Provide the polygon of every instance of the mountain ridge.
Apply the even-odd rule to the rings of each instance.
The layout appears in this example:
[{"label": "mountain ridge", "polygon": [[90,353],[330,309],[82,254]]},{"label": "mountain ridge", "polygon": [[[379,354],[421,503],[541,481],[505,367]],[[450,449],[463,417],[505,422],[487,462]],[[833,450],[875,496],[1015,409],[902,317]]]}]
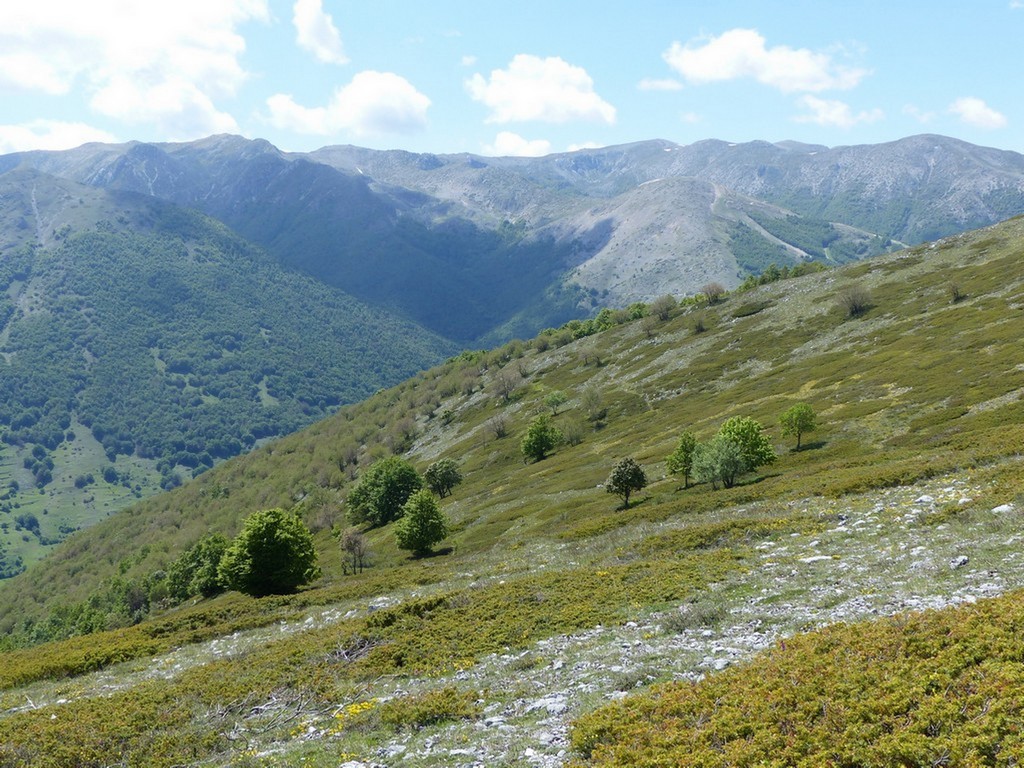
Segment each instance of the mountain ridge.
[{"label": "mountain ridge", "polygon": [[[656,291],[693,295],[708,281],[733,287],[775,259],[787,264],[821,245],[815,234],[776,251],[778,235],[747,219],[750,207],[775,206],[774,218],[798,220],[823,231],[836,248],[813,258],[836,263],[981,226],[1024,212],[1024,156],[924,133],[884,144],[823,147],[782,141],[734,143],[710,139],[683,146],[661,139],[533,158],[485,157],[468,153],[441,155],[333,146],[307,153],[284,153],[264,141],[225,135],[179,144],[90,145],[64,153],[33,152],[0,157],[0,170],[24,162],[90,184],[130,189],[199,208],[270,250],[279,260],[366,300],[388,306],[463,344],[501,341],[499,328],[521,328],[525,335],[610,304],[653,299]],[[685,199],[683,184],[660,191],[645,187],[663,178],[691,178],[718,185],[737,208],[692,218],[695,199]],[[586,264],[616,259],[613,247],[657,268],[657,285]],[[438,307],[458,301],[467,302],[457,323]],[[680,229],[700,233],[690,241],[669,236]],[[642,210],[627,201],[642,191],[648,198]],[[511,275],[501,269],[510,259],[520,263]],[[516,272],[529,277],[527,286],[517,285]],[[609,212],[595,221],[595,207]],[[536,305],[536,296],[552,297]]]}]

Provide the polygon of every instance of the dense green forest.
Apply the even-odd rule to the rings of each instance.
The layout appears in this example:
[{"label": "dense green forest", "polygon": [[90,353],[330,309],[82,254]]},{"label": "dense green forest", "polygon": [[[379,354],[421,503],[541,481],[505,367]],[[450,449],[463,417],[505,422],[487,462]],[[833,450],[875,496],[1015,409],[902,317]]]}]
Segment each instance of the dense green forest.
[{"label": "dense green forest", "polygon": [[[392,318],[314,280],[282,270],[260,251],[200,215],[164,207],[151,233],[123,232],[107,221],[95,230],[69,235],[49,249],[21,246],[0,258],[0,315],[4,320],[0,341],[0,429],[4,443],[19,456],[0,497],[0,518],[34,510],[25,505],[56,480],[58,450],[94,437],[103,450],[96,463],[77,468],[73,484],[85,495],[93,484],[122,481],[124,472],[103,470],[125,456],[154,462],[164,489],[252,447],[262,439],[289,433],[449,355],[454,347],[411,323]],[[52,530],[42,538],[59,539],[59,531]]]}]

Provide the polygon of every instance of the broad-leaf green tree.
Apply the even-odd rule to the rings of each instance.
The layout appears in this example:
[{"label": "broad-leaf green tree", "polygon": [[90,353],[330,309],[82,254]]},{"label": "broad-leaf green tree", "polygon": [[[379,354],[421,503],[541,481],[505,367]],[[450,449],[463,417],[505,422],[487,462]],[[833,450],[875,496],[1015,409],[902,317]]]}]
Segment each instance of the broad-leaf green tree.
[{"label": "broad-leaf green tree", "polygon": [[741,446],[732,438],[719,434],[707,442],[698,444],[695,448],[692,459],[692,470],[694,478],[699,482],[710,482],[713,488],[717,490],[719,484],[727,488],[733,487],[739,475],[749,468],[744,460]]},{"label": "broad-leaf green tree", "polygon": [[546,395],[544,399],[544,405],[551,409],[552,416],[557,415],[558,409],[569,400],[568,396],[562,390],[554,390]]},{"label": "broad-leaf green tree", "polygon": [[627,457],[618,461],[612,470],[605,484],[607,492],[616,494],[623,498],[623,508],[628,508],[631,494],[635,491],[642,490],[647,484],[647,477],[641,466],[632,457]]},{"label": "broad-leaf green tree", "polygon": [[175,560],[168,570],[168,592],[171,597],[180,601],[196,596],[210,597],[224,590],[218,571],[221,559],[229,546],[228,540],[222,534],[214,533],[203,537],[194,545]]},{"label": "broad-leaf green tree", "polygon": [[794,405],[785,411],[780,418],[783,436],[796,436],[797,441],[795,450],[800,450],[802,435],[813,431],[817,428],[816,415],[813,409],[809,404],[801,402]]},{"label": "broad-leaf green tree", "polygon": [[697,444],[696,438],[692,432],[687,431],[682,434],[673,453],[669,455],[666,461],[667,467],[672,474],[682,474],[684,479],[684,488],[688,488],[692,470],[693,455]]},{"label": "broad-leaf green tree", "polygon": [[318,577],[320,573],[312,537],[308,529],[297,514],[277,508],[252,513],[246,520],[241,531],[226,550],[219,566],[219,577],[226,587],[255,596],[289,593]]},{"label": "broad-leaf green tree", "polygon": [[776,455],[762,424],[751,417],[732,417],[722,424],[718,434],[733,440],[740,448],[746,471],[775,462]]},{"label": "broad-leaf green tree", "polygon": [[431,492],[425,489],[421,489],[412,495],[404,505],[402,516],[395,525],[396,542],[401,549],[408,550],[418,557],[430,553],[432,546],[448,536],[448,521],[437,500]]},{"label": "broad-leaf green tree", "polygon": [[349,494],[347,501],[349,518],[354,524],[367,523],[374,527],[382,526],[400,517],[402,513],[402,507],[412,494],[423,487],[423,479],[409,462],[397,456],[393,456],[376,461],[362,476]]},{"label": "broad-leaf green tree", "polygon": [[550,423],[550,417],[546,414],[541,414],[534,418],[521,441],[521,452],[527,460],[540,461],[561,442],[562,438],[561,432]]},{"label": "broad-leaf green tree", "polygon": [[428,467],[424,474],[424,479],[428,487],[441,498],[448,496],[454,487],[462,482],[463,478],[456,462],[448,457],[435,462]]}]

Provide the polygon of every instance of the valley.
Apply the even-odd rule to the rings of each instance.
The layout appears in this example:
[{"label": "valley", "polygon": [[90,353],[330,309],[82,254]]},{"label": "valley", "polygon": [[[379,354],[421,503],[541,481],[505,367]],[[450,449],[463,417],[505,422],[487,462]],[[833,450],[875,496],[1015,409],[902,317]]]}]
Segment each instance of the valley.
[{"label": "valley", "polygon": [[[1011,221],[855,263],[708,296],[675,298],[661,316],[649,305],[580,321],[484,352],[465,352],[293,434],[270,441],[77,533],[28,572],[0,584],[0,625],[7,634],[0,681],[0,761],[12,765],[108,764],[325,765],[649,765],[708,745],[708,766],[737,757],[750,765],[784,753],[787,764],[885,763],[898,753],[907,763],[1010,764],[1023,754],[1014,723],[1023,679],[1012,650],[1020,600],[1024,361],[1019,348],[1024,220]],[[252,598],[234,593],[172,605],[152,589],[176,557],[209,531],[234,536],[249,512],[272,507],[294,508],[313,530],[323,577],[292,595]],[[363,530],[372,555],[364,573],[347,573],[335,533],[345,529],[346,498],[371,463],[397,452],[421,470],[440,458],[454,458],[465,479],[442,503],[451,531],[433,556],[414,558],[394,544],[393,524]],[[684,430],[706,442],[734,415],[762,423],[777,458],[722,489],[670,473],[666,461]],[[603,487],[615,462],[628,455],[644,467],[649,484],[625,507]],[[566,437],[543,461],[524,462],[520,440],[541,411]],[[802,401],[818,416],[800,451],[779,426],[780,414]],[[134,618],[120,612],[125,594],[145,604]],[[808,682],[761,691],[760,677]],[[704,695],[748,702],[715,711]],[[76,637],[74,618],[91,621],[98,631]],[[780,726],[773,706],[795,713]]]}]

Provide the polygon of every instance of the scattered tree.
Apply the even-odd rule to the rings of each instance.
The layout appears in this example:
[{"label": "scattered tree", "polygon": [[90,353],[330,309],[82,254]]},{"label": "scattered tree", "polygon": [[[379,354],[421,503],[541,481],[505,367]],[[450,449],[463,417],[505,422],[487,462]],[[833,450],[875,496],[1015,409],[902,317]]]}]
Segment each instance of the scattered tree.
[{"label": "scattered tree", "polygon": [[701,291],[704,295],[708,304],[713,305],[721,301],[726,293],[725,287],[720,282],[709,282],[702,287]]},{"label": "scattered tree", "polygon": [[360,573],[364,570],[369,554],[368,543],[365,536],[355,528],[349,528],[341,534],[339,544],[347,559],[347,564],[342,564],[346,574],[350,566],[352,574]]},{"label": "scattered tree", "polygon": [[764,427],[755,419],[748,417],[732,417],[722,424],[718,434],[734,441],[740,448],[746,471],[775,462],[776,455],[770,441],[764,431]]},{"label": "scattered tree", "polygon": [[797,403],[785,411],[780,418],[783,436],[796,436],[797,440],[795,451],[801,449],[801,438],[803,434],[813,432],[817,427],[815,411],[808,403]]},{"label": "scattered tree", "polygon": [[559,408],[569,400],[568,396],[561,390],[554,390],[547,395],[544,399],[545,406],[551,409],[552,416],[557,415]]},{"label": "scattered tree", "polygon": [[448,534],[448,521],[438,502],[430,492],[424,489],[413,494],[404,505],[402,517],[395,526],[395,536],[399,548],[411,551],[415,557],[419,557],[429,553],[434,544],[444,539]]},{"label": "scattered tree", "polygon": [[670,319],[672,311],[679,305],[674,297],[670,295],[664,295],[655,299],[651,304],[649,308],[650,314],[663,322]]},{"label": "scattered tree", "polygon": [[697,445],[697,441],[693,433],[687,431],[682,434],[673,453],[668,456],[666,463],[670,472],[674,474],[682,474],[684,479],[684,489],[689,487],[693,461],[693,455]]},{"label": "scattered tree", "polygon": [[599,421],[606,415],[607,411],[604,405],[602,392],[595,386],[589,385],[581,392],[580,403],[582,408],[586,414],[588,419],[592,421]]},{"label": "scattered tree", "polygon": [[550,417],[545,414],[541,414],[534,418],[521,442],[521,451],[526,459],[536,461],[543,460],[549,452],[555,448],[562,439],[560,431],[550,423]]},{"label": "scattered tree", "polygon": [[224,587],[218,572],[220,562],[229,545],[228,541],[223,535],[215,533],[203,537],[194,545],[175,560],[167,570],[168,595],[179,602],[198,595],[210,597],[223,591]]},{"label": "scattered tree", "polygon": [[462,482],[463,477],[455,461],[449,458],[444,458],[430,465],[424,473],[424,479],[428,487],[441,498],[448,496],[454,487]]},{"label": "scattered tree", "polygon": [[848,288],[837,296],[837,303],[846,316],[850,318],[858,317],[866,313],[871,306],[871,297],[868,291],[860,286],[856,285]]},{"label": "scattered tree", "polygon": [[561,429],[564,442],[570,446],[576,446],[583,442],[584,437],[587,431],[587,426],[584,420],[578,416],[573,416],[564,423]]},{"label": "scattered tree", "polygon": [[748,469],[744,461],[742,449],[736,441],[719,433],[708,442],[698,444],[695,448],[692,459],[692,473],[697,482],[710,482],[716,491],[720,482],[727,489],[733,487],[738,476]]},{"label": "scattered tree", "polygon": [[341,510],[340,497],[335,489],[317,485],[308,493],[302,501],[302,505],[306,522],[313,533],[323,530],[329,530],[337,523]]},{"label": "scattered tree", "polygon": [[515,393],[523,385],[523,376],[519,371],[509,365],[499,370],[494,380],[494,386],[495,390],[501,397],[504,402],[509,402]]},{"label": "scattered tree", "polygon": [[382,526],[401,516],[402,507],[412,494],[423,487],[423,480],[409,462],[397,456],[393,456],[376,461],[363,475],[348,496],[349,518],[354,523],[368,523],[374,527]]},{"label": "scattered tree", "polygon": [[641,328],[644,333],[645,337],[649,339],[654,337],[656,331],[660,323],[659,319],[653,315],[648,315],[643,318],[641,322]]},{"label": "scattered tree", "polygon": [[495,439],[500,439],[508,436],[508,423],[505,414],[498,414],[487,421],[486,427],[493,435]]},{"label": "scattered tree", "polygon": [[605,484],[607,492],[616,494],[623,498],[623,508],[628,508],[631,492],[642,490],[647,484],[647,477],[641,466],[632,458],[626,457],[617,462]]},{"label": "scattered tree", "polygon": [[312,537],[307,527],[295,513],[276,508],[254,513],[247,518],[240,533],[227,548],[220,562],[218,573],[221,582],[228,588],[237,590],[253,596],[288,593],[317,578],[320,574]]}]

